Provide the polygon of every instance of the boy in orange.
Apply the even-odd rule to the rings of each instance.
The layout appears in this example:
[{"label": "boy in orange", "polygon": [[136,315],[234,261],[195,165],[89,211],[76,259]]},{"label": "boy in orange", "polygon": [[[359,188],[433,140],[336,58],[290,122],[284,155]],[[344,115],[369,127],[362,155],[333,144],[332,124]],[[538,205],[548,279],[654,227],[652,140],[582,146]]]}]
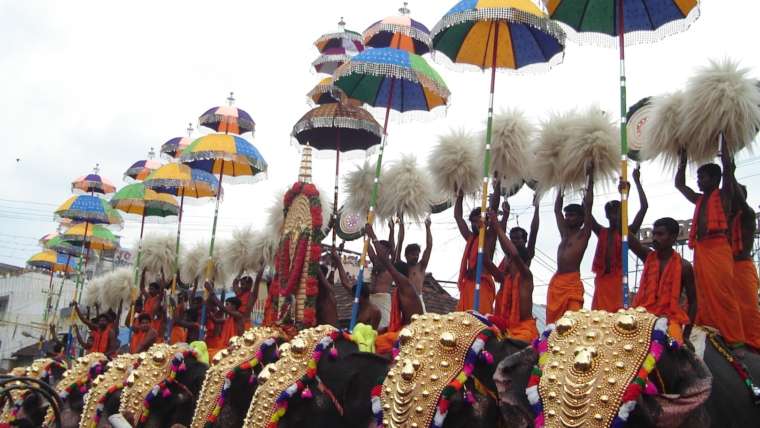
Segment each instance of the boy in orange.
[{"label": "boy in orange", "polygon": [[[615,312],[623,306],[622,279],[623,281],[622,264],[621,211],[620,201],[614,200],[605,204],[605,213],[609,223],[609,227],[602,227],[592,216],[592,228],[598,239],[592,267],[595,277],[594,282],[595,286],[591,309]],[[640,207],[629,228],[630,234],[636,234],[640,228],[648,208],[648,202],[640,181],[640,167],[633,170],[633,178],[639,195]],[[628,192],[631,186],[627,181],[621,184],[621,190]]]},{"label": "boy in orange", "polygon": [[558,189],[554,210],[556,221],[561,237],[561,241],[557,251],[558,270],[550,281],[548,288],[546,316],[547,325],[553,323],[569,310],[574,311],[583,308],[584,290],[580,275],[580,267],[592,230],[593,178],[593,164],[589,163],[587,170],[588,179],[586,193],[583,201],[583,205],[571,204],[565,207],[563,216],[563,189]]},{"label": "boy in orange", "polygon": [[[681,257],[673,248],[679,233],[679,225],[673,218],[660,218],[654,223],[652,233],[654,251],[642,245],[633,232],[629,236],[630,249],[638,258],[644,262],[644,266],[638,291],[633,302],[632,306],[645,308],[650,312],[658,316],[667,317],[669,322],[669,335],[680,343],[688,340],[697,311],[697,302],[692,265]],[[685,292],[688,303],[688,316],[680,304],[681,292]]]},{"label": "boy in orange", "polygon": [[130,342],[130,353],[138,353],[146,351],[155,343],[158,336],[158,333],[151,327],[151,317],[145,313],[138,314],[137,322],[137,326],[132,327],[133,330]]},{"label": "boy in orange", "polygon": [[496,281],[501,283],[500,298],[496,305],[498,309],[495,314],[505,320],[509,337],[529,343],[538,338],[538,333],[532,311],[533,276],[528,266],[528,254],[525,248],[519,250],[507,236],[499,222],[495,213],[489,213],[488,217],[490,226],[495,232],[502,249],[506,255],[504,268],[493,269],[493,263],[487,263],[493,274]]},{"label": "boy in orange", "polygon": [[259,285],[263,271],[259,271],[256,276],[255,280],[247,275],[235,279],[232,284],[235,295],[241,302],[240,312],[243,314],[244,324],[244,329],[247,329],[251,327],[251,313],[258,297]]},{"label": "boy in orange", "polygon": [[228,297],[223,304],[215,294],[213,290],[213,284],[207,281],[204,285],[208,293],[210,303],[221,310],[222,316],[214,319],[215,324],[221,324],[221,329],[219,332],[219,341],[218,343],[219,349],[226,348],[230,339],[235,336],[243,335],[244,330],[244,314],[240,311],[241,305],[241,301],[236,297]]},{"label": "boy in orange", "polygon": [[746,201],[746,187],[738,184],[735,202],[736,207],[731,224],[732,247],[734,258],[734,279],[733,288],[736,295],[741,314],[742,322],[745,327],[746,344],[752,347],[756,350],[760,350],[760,311],[758,307],[758,273],[752,258],[752,254],[757,226],[757,220],[755,212]]},{"label": "boy in orange", "polygon": [[[726,213],[730,213],[732,201],[735,197],[733,170],[733,164],[726,150],[722,152],[723,172],[717,164],[702,165],[697,171],[697,184],[702,193],[697,193],[685,184],[685,172],[687,161],[686,152],[682,151],[679,165],[675,179],[675,186],[688,200],[696,205],[689,235],[689,246],[694,252],[694,269],[698,303],[696,323],[718,329],[726,342],[733,345],[745,343],[745,333],[742,321],[740,307],[733,285],[734,275],[734,259],[728,236],[729,230]],[[719,188],[722,180],[723,188]]]},{"label": "boy in orange", "polygon": [[[149,285],[146,293],[145,287],[146,275],[147,269],[143,269],[140,285],[140,291],[143,301],[143,313],[148,314],[151,318],[151,327],[158,332],[159,336],[156,343],[162,343],[163,339],[164,323],[166,315],[165,309],[163,305],[163,301],[164,287],[161,285],[166,283],[162,280],[161,282],[153,281]],[[163,276],[163,272],[160,274]]]},{"label": "boy in orange", "polygon": [[77,337],[81,345],[87,349],[87,353],[98,352],[109,355],[116,351],[118,345],[116,335],[110,319],[106,314],[101,314],[96,318],[97,324],[89,320],[80,312],[77,302],[72,302],[73,308],[79,318],[90,330],[90,339],[83,343],[77,328]]},{"label": "boy in orange", "polygon": [[[491,276],[484,267],[479,280],[479,308],[474,308],[474,293],[476,286],[476,274],[477,265],[479,233],[481,224],[481,208],[476,208],[471,211],[468,219],[470,223],[469,228],[463,217],[463,203],[464,193],[460,191],[455,202],[454,217],[461,235],[466,240],[466,246],[460,266],[460,271],[458,281],[458,287],[460,295],[456,310],[463,311],[474,309],[484,314],[492,313],[495,294],[495,286]],[[491,260],[492,254],[486,250],[491,246],[485,244],[483,259]]]}]

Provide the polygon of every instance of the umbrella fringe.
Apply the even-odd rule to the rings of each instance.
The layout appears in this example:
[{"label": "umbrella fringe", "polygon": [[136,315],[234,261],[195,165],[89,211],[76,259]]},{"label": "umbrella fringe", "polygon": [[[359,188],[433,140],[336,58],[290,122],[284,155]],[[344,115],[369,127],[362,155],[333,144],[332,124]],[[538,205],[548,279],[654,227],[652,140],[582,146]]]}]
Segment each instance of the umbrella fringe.
[{"label": "umbrella fringe", "polygon": [[370,121],[365,119],[359,119],[351,117],[342,117],[328,116],[326,117],[310,117],[305,120],[299,121],[293,128],[292,136],[294,136],[304,131],[313,129],[324,128],[345,128],[366,131],[380,137],[382,136],[382,127],[374,120]]},{"label": "umbrella fringe", "polygon": [[432,51],[432,39],[429,33],[410,26],[379,22],[366,30],[363,35],[365,45],[372,37],[373,37],[379,33],[384,32],[390,32],[394,34],[402,34],[425,44]]},{"label": "umbrella fringe", "polygon": [[316,58],[312,63],[312,66],[316,67],[320,65],[337,62],[344,63],[351,59],[351,55],[341,54],[323,54]]},{"label": "umbrella fringe", "polygon": [[[547,61],[526,65],[517,69],[507,68],[497,68],[497,73],[504,75],[511,75],[530,76],[543,74],[563,62],[564,58],[564,50],[555,55]],[[434,62],[442,66],[451,71],[462,73],[470,73],[476,71],[481,72],[491,67],[484,68],[479,65],[453,62],[449,57],[442,53],[434,50],[431,55]]]},{"label": "umbrella fringe", "polygon": [[557,39],[563,47],[565,43],[566,35],[562,27],[554,21],[546,17],[538,16],[532,13],[517,9],[511,8],[484,8],[486,9],[468,10],[462,12],[449,14],[443,17],[436,25],[431,32],[431,38],[434,40],[439,33],[454,26],[470,22],[479,21],[504,21],[520,23],[531,26]]},{"label": "umbrella fringe", "polygon": [[352,41],[357,41],[362,42],[362,34],[349,30],[345,30],[341,32],[331,33],[325,34],[319,37],[313,44],[316,46],[331,39],[337,38],[341,38],[346,39]]},{"label": "umbrella fringe", "polygon": [[[336,81],[342,77],[352,74],[365,74],[406,80],[420,84],[425,87],[429,88],[439,96],[446,99],[450,96],[450,91],[445,85],[434,80],[410,68],[391,64],[385,64],[350,61],[335,71],[334,78]],[[438,78],[437,73],[431,68]]]},{"label": "umbrella fringe", "polygon": [[[255,171],[260,172],[256,175],[266,171],[268,164],[262,159],[253,159],[243,155],[226,153],[217,151],[198,151],[200,152],[187,153],[183,153],[182,158],[183,156],[182,162],[187,162],[207,160],[214,160],[212,161],[223,160],[229,162],[248,165]],[[225,177],[237,178],[225,175]],[[218,174],[218,172],[214,172],[213,174]]]}]

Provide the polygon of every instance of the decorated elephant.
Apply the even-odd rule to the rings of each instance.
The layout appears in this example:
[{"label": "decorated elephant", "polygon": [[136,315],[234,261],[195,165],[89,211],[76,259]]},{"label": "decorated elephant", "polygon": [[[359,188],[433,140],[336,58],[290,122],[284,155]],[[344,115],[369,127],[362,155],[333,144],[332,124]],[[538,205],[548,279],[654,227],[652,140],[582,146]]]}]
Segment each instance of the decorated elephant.
[{"label": "decorated elephant", "polygon": [[[18,367],[11,370],[9,380],[16,379],[20,380],[8,385],[3,385],[3,388],[10,386],[11,388],[9,395],[3,397],[2,410],[0,414],[0,424],[8,424],[12,422],[16,425],[40,426],[46,414],[47,406],[51,405],[50,400],[55,392],[51,389],[63,378],[66,367],[63,363],[50,358],[36,359],[29,367]],[[11,397],[7,401],[6,397]]]},{"label": "decorated elephant", "polygon": [[257,378],[263,367],[276,361],[279,356],[279,346],[287,341],[285,333],[279,329],[263,327],[253,327],[239,337],[233,337],[226,349],[216,354],[206,374],[196,406],[191,428],[220,427],[240,427],[250,404],[257,387]]},{"label": "decorated elephant", "polygon": [[155,344],[146,352],[139,365],[128,377],[120,396],[119,413],[134,427],[170,427],[176,424],[189,426],[192,420],[193,412],[208,366],[205,362],[199,361],[196,351],[183,342],[175,345]]},{"label": "decorated elephant", "polygon": [[[734,427],[755,425],[760,417],[760,410],[756,404],[749,377],[739,377],[737,360],[734,365],[725,356],[726,348],[716,336],[709,336],[704,343],[703,359],[667,337],[667,321],[637,309],[611,314],[599,311],[568,312],[556,323],[556,327],[545,332],[535,346],[515,354],[500,362],[495,376],[503,419],[515,427],[562,426],[665,427]],[[742,362],[752,376],[760,375],[760,356],[747,352]]]},{"label": "decorated elephant", "polygon": [[108,416],[119,411],[121,392],[127,379],[135,368],[139,366],[141,360],[139,354],[121,354],[107,364],[105,372],[98,376],[93,382],[91,387],[86,396],[79,424],[79,428],[110,427]]}]

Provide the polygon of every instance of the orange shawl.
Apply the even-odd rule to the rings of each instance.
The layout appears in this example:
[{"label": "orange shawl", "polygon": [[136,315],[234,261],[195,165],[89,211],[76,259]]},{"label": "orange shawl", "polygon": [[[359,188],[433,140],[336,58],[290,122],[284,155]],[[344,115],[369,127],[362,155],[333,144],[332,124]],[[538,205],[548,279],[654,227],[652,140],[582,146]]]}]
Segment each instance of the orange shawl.
[{"label": "orange shawl", "polygon": [[91,332],[93,342],[89,350],[89,353],[98,352],[106,354],[109,349],[109,338],[111,330],[111,326],[109,325],[103,331],[93,330]]},{"label": "orange shawl", "polygon": [[[706,213],[707,219],[707,227],[706,234],[711,235],[724,233],[728,230],[728,226],[720,195],[720,191],[716,189],[708,196]],[[697,200],[689,234],[688,246],[693,250],[697,238],[697,234],[699,226],[699,218],[701,211],[701,206],[704,201],[704,194],[697,199]]]},{"label": "orange shawl", "polygon": [[735,257],[741,254],[743,250],[744,246],[743,236],[742,229],[742,219],[743,211],[738,209],[732,221],[731,228],[731,240],[732,252]]},{"label": "orange shawl", "polygon": [[398,332],[403,326],[403,315],[400,308],[399,293],[398,287],[392,291],[391,296],[391,305],[389,323],[387,330],[389,332]]},{"label": "orange shawl", "polygon": [[143,331],[133,331],[133,333],[130,342],[130,353],[137,353],[141,344],[142,344],[147,332]]},{"label": "orange shawl", "polygon": [[220,341],[219,343],[220,347],[226,347],[228,343],[231,338],[237,335],[237,331],[235,319],[232,317],[226,317],[222,325],[222,329],[220,335]]},{"label": "orange shawl", "polygon": [[145,300],[143,307],[143,312],[150,315],[152,321],[154,318],[156,309],[160,306],[160,296],[148,296]]},{"label": "orange shawl", "polygon": [[[599,232],[597,244],[592,266],[592,271],[596,274],[605,274],[605,264],[608,256],[607,252],[608,248],[608,237],[610,232],[610,228],[601,228]],[[614,272],[622,269],[622,265],[621,261],[622,255],[622,240],[619,233],[615,233],[613,237],[613,242],[614,254],[610,255],[609,263],[609,272]]]},{"label": "orange shawl", "polygon": [[665,267],[664,271],[660,272],[660,262],[654,250],[646,258],[640,283],[639,289],[633,302],[634,307],[642,306],[655,315],[667,317],[670,321],[674,321],[682,325],[688,324],[690,319],[679,303],[682,285],[682,258],[677,252],[673,252]]},{"label": "orange shawl", "polygon": [[507,329],[514,327],[520,322],[520,287],[521,275],[518,273],[514,275],[505,274],[505,280],[497,294],[496,303],[495,315],[502,317],[507,323]]}]

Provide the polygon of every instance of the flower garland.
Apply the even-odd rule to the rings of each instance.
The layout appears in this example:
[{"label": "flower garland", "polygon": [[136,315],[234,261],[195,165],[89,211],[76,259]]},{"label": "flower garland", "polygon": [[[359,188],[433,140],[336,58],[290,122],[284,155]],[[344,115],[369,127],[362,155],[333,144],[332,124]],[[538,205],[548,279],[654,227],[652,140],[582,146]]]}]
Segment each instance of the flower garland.
[{"label": "flower garland", "polygon": [[186,357],[193,356],[197,358],[197,352],[192,349],[187,349],[175,354],[170,364],[170,371],[166,378],[152,388],[143,401],[143,411],[139,420],[140,424],[146,423],[150,413],[151,402],[160,395],[163,398],[168,398],[172,394],[169,386],[175,382],[178,373],[183,372],[187,369],[185,362]]},{"label": "flower garland", "polygon": [[[477,361],[480,360],[489,365],[493,364],[494,358],[485,348],[486,343],[493,338],[500,337],[500,331],[487,317],[479,316],[473,312],[469,312],[486,325],[483,331],[478,334],[466,354],[462,370],[442,391],[431,426],[433,428],[442,428],[446,418],[452,397],[463,388],[470,377]],[[371,390],[371,407],[377,428],[384,428],[383,421],[384,417],[381,400],[382,381]],[[465,399],[470,403],[474,403],[474,397],[470,391],[465,391]],[[399,341],[395,342],[393,352],[394,359],[399,351]]]},{"label": "flower garland", "polygon": [[[649,375],[655,366],[665,348],[669,347],[673,349],[678,347],[677,342],[670,340],[667,332],[668,320],[660,317],[655,323],[648,352],[641,367],[632,381],[627,387],[622,396],[622,403],[618,412],[612,421],[611,428],[622,428],[626,423],[636,405],[636,399],[643,393],[650,395],[658,393],[656,386],[648,380]],[[538,388],[542,374],[542,369],[548,358],[548,338],[555,327],[552,323],[542,335],[534,341],[532,346],[539,356],[538,363],[532,370],[526,390],[526,395],[535,415],[534,424],[535,428],[543,428],[545,424],[543,405]]]},{"label": "flower garland", "polygon": [[341,331],[336,330],[323,337],[317,345],[312,353],[312,357],[307,364],[307,371],[301,378],[281,392],[275,402],[275,411],[272,415],[266,428],[277,428],[279,421],[286,413],[289,401],[295,394],[300,393],[301,397],[308,400],[314,396],[309,386],[313,386],[317,373],[317,366],[324,352],[333,345],[335,341],[342,335]]},{"label": "flower garland", "polygon": [[715,334],[709,334],[708,337],[713,346],[729,363],[737,373],[740,379],[747,387],[752,395],[755,402],[760,401],[760,388],[753,382],[745,365],[734,357],[728,349],[719,343]]},{"label": "flower garland", "polygon": [[[262,344],[256,352],[254,357],[250,360],[246,361],[230,370],[225,375],[225,380],[222,389],[215,405],[208,417],[206,421],[205,427],[210,428],[215,424],[222,409],[231,387],[232,380],[243,372],[248,370],[252,370],[257,366],[263,362],[265,351],[276,344],[275,338],[267,338]],[[256,381],[256,376],[252,373],[248,380],[251,385]]]},{"label": "flower garland", "polygon": [[78,379],[74,382],[66,387],[59,395],[62,400],[66,400],[71,393],[76,388],[83,395],[88,392],[91,381],[95,379],[99,375],[103,373],[105,366],[102,362],[98,361],[93,364],[89,367],[87,377],[83,379]]}]

